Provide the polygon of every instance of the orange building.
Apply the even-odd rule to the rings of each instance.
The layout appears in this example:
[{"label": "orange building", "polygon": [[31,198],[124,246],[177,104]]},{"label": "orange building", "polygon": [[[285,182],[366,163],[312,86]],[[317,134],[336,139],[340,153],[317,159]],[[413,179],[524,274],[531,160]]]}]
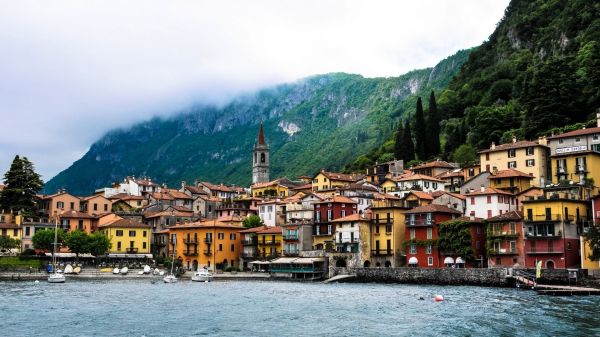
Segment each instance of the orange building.
[{"label": "orange building", "polygon": [[64,212],[59,213],[60,224],[63,229],[67,229],[69,231],[81,230],[89,234],[93,232],[97,228],[94,228],[95,222],[95,217],[86,213],[81,212],[74,210],[62,211]]},{"label": "orange building", "polygon": [[198,222],[178,224],[168,229],[170,239],[168,244],[171,252],[175,241],[175,256],[182,261],[184,268],[193,271],[203,267],[207,267],[212,270],[217,269],[223,270],[227,267],[232,266],[237,267],[242,250],[241,231],[245,229],[244,227],[234,223],[224,222],[216,220],[207,220]]},{"label": "orange building", "polygon": [[91,215],[96,215],[108,213],[112,212],[112,201],[108,199],[101,195],[95,195],[91,196],[82,198],[80,203],[81,205],[81,211]]},{"label": "orange building", "polygon": [[79,211],[80,209],[80,200],[79,198],[68,193],[62,190],[57,193],[52,195],[46,195],[40,197],[40,212],[45,215],[48,219],[54,219],[53,217],[57,214],[59,214],[64,211],[68,211],[72,210]]}]

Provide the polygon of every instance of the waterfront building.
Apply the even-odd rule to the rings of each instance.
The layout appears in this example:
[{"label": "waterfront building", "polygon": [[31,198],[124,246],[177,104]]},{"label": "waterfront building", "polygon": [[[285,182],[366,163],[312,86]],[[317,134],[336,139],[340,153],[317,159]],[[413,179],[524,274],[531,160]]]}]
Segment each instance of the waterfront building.
[{"label": "waterfront building", "polygon": [[347,197],[337,195],[315,203],[314,206],[313,250],[321,250],[332,251],[334,248],[335,223],[331,221],[353,214],[357,213],[357,205],[355,201]]},{"label": "waterfront building", "polygon": [[282,225],[282,232],[283,230],[282,241],[283,246],[282,255],[285,256],[297,256],[301,253],[299,252],[312,250],[313,240],[312,242],[313,225],[312,220],[305,220],[292,218],[290,221]]},{"label": "waterfront building", "polygon": [[189,222],[194,221],[194,216],[192,210],[185,210],[177,209],[173,207],[170,207],[165,210],[161,211],[146,211],[143,213],[144,221],[147,224],[151,226],[153,232],[160,231],[171,227],[178,223]]},{"label": "waterfront building", "polygon": [[67,231],[73,231],[78,230],[83,231],[89,234],[96,230],[95,226],[95,216],[82,212],[74,210],[66,210],[68,211],[63,211],[58,214],[59,219],[61,228]]},{"label": "waterfront building", "polygon": [[242,230],[239,233],[241,237],[241,242],[243,247],[240,256],[240,267],[244,270],[248,270],[250,267],[250,262],[254,261],[259,258],[258,242],[258,238],[257,233],[268,228],[268,227],[263,225],[258,227],[250,228]]},{"label": "waterfront building", "polygon": [[583,235],[580,236],[581,258],[581,269],[587,269],[592,275],[596,276],[600,275],[600,260],[592,260],[588,257],[591,253],[591,248],[589,242],[586,241],[585,235],[588,233],[591,226],[600,226],[600,195],[595,195],[591,200],[591,208],[592,220],[588,226],[583,227]]},{"label": "waterfront building", "polygon": [[263,129],[263,124],[261,123],[259,127],[258,135],[257,140],[253,148],[252,180],[252,184],[261,183],[265,183],[269,181],[269,148],[265,141]]},{"label": "waterfront building", "polygon": [[530,188],[531,186],[531,181],[533,180],[533,176],[515,169],[500,170],[502,171],[493,172],[488,178],[490,181],[490,187],[505,191],[515,195]]},{"label": "waterfront building", "polygon": [[523,218],[522,214],[516,211],[506,213],[486,219],[487,235],[488,261],[488,267],[501,267],[510,268],[518,266],[521,267],[525,266],[525,246],[523,230]]},{"label": "waterfront building", "polygon": [[548,142],[545,138],[541,138],[536,141],[526,141],[528,140],[518,141],[513,137],[512,142],[498,145],[492,143],[490,148],[479,152],[480,158],[481,171],[495,172],[507,169],[515,169],[533,176],[532,185],[543,187],[552,179],[549,172],[549,151]]},{"label": "waterfront building", "polygon": [[362,176],[356,175],[338,173],[322,170],[314,176],[312,180],[312,190],[316,192],[322,191],[333,190],[344,187],[356,182],[362,178]]},{"label": "waterfront building", "polygon": [[465,223],[469,230],[471,251],[472,251],[472,259],[469,259],[453,251],[445,251],[440,249],[440,261],[443,261],[444,267],[462,267],[487,268],[487,262],[486,239],[486,233],[484,220],[485,219],[471,216],[464,216],[447,221],[460,222]]},{"label": "waterfront building", "polygon": [[564,187],[557,186],[545,188],[543,196],[531,197],[523,200],[525,223],[525,265],[530,268],[535,266],[536,261],[542,261],[544,268],[576,268],[580,266],[580,235],[590,223],[587,219],[591,219],[590,203],[586,196],[585,188],[577,185],[569,185]]},{"label": "waterfront building", "polygon": [[176,257],[182,261],[184,268],[194,271],[199,268],[206,267],[213,270],[217,269],[223,270],[230,266],[237,266],[242,249],[241,237],[240,232],[246,229],[242,226],[219,221],[214,219],[188,223],[178,224],[169,229],[170,238],[168,244],[172,250],[175,242]]},{"label": "waterfront building", "polygon": [[335,251],[342,253],[360,253],[362,256],[361,260],[364,261],[369,260],[370,255],[369,238],[369,230],[371,218],[371,212],[365,212],[360,214],[358,213],[352,214],[345,217],[339,218],[332,221],[336,225],[335,234]]},{"label": "waterfront building", "polygon": [[260,258],[267,260],[273,259],[282,255],[282,236],[283,232],[282,227],[278,226],[273,227],[269,227],[260,231],[256,233],[257,239],[257,250]]},{"label": "waterfront building", "polygon": [[471,216],[478,217],[486,219],[498,215],[516,210],[517,207],[516,202],[516,197],[510,193],[496,188],[489,187],[485,188],[483,186],[480,190],[471,192],[465,195],[467,199],[466,206],[466,215]]},{"label": "waterfront building", "polygon": [[438,224],[442,222],[450,220],[462,215],[460,211],[443,205],[432,204],[413,208],[405,212],[405,234],[406,242],[405,253],[408,260],[408,265],[413,267],[430,268],[440,268],[444,266],[443,262],[440,258],[439,250],[437,246],[438,234]]},{"label": "waterfront building", "polygon": [[405,265],[405,255],[402,247],[402,243],[405,239],[405,217],[403,213],[407,208],[401,199],[390,195],[384,195],[383,198],[374,199],[371,208],[372,214],[370,226],[370,232],[369,245],[371,249],[370,259],[364,262],[364,267],[376,266],[397,267]]},{"label": "waterfront building", "polygon": [[111,242],[110,254],[150,254],[151,230],[150,226],[141,222],[130,219],[120,218],[107,223],[98,225],[98,230],[109,238]]}]

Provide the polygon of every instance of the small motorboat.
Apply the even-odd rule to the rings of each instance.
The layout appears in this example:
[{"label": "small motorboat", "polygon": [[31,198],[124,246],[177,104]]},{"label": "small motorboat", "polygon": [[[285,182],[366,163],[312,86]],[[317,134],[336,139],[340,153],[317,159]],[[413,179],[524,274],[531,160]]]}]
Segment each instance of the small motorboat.
[{"label": "small motorboat", "polygon": [[124,267],[120,270],[120,274],[123,275],[127,275],[128,271],[128,267]]},{"label": "small motorboat", "polygon": [[114,274],[119,274],[120,273],[120,269],[118,268],[114,268],[112,272]]},{"label": "small motorboat", "polygon": [[149,274],[151,271],[151,267],[147,265],[146,264],[143,268],[143,272],[141,273],[145,274]]},{"label": "small motorboat", "polygon": [[196,282],[209,282],[211,281],[213,276],[207,269],[201,268],[195,272],[191,279]]},{"label": "small motorboat", "polygon": [[65,283],[66,279],[64,274],[58,273],[53,273],[48,276],[48,280],[46,280],[50,283]]},{"label": "small motorboat", "polygon": [[179,280],[173,274],[169,274],[163,278],[164,283],[175,283]]}]

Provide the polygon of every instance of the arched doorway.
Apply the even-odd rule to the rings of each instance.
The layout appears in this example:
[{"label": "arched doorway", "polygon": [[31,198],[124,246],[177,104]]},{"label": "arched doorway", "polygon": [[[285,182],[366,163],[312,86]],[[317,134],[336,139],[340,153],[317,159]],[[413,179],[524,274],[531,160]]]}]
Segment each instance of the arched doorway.
[{"label": "arched doorway", "polygon": [[192,269],[193,271],[197,271],[198,269],[198,262],[197,260],[193,260],[192,265]]},{"label": "arched doorway", "polygon": [[385,263],[385,267],[388,268],[392,267],[391,266],[391,262],[390,261],[386,261]]},{"label": "arched doorway", "polygon": [[366,260],[368,261],[364,261],[363,266],[365,268],[369,268],[370,266],[370,261]]},{"label": "arched doorway", "polygon": [[376,266],[375,264],[376,267],[381,267],[381,266],[380,262],[376,262]]},{"label": "arched doorway", "polygon": [[347,264],[345,259],[338,259],[336,262],[336,267],[344,268],[347,267]]},{"label": "arched doorway", "polygon": [[549,269],[554,269],[555,267],[555,265],[553,261],[552,260],[548,260],[546,263],[546,268]]}]

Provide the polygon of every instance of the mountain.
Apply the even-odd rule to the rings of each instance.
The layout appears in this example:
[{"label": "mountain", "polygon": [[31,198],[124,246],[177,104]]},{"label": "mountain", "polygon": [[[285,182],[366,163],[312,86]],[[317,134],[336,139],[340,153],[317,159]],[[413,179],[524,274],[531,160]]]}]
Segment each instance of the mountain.
[{"label": "mountain", "polygon": [[45,187],[45,192],[52,192],[61,187],[75,194],[88,194],[97,188],[110,185],[128,175],[149,176],[156,181],[176,186],[182,181],[204,180],[249,186],[251,179],[251,149],[256,139],[259,122],[263,121],[266,138],[271,150],[271,178],[286,176],[294,178],[300,175],[313,174],[322,168],[339,169],[356,156],[378,146],[391,135],[400,117],[414,106],[415,96],[446,87],[468,57],[470,50],[463,50],[443,60],[432,68],[416,70],[397,77],[381,78],[365,78],[359,75],[336,73],[314,76],[292,83],[277,86],[235,99],[224,107],[206,106],[195,106],[168,119],[155,118],[126,129],[113,130],[94,143],[85,155],[49,181]]}]

